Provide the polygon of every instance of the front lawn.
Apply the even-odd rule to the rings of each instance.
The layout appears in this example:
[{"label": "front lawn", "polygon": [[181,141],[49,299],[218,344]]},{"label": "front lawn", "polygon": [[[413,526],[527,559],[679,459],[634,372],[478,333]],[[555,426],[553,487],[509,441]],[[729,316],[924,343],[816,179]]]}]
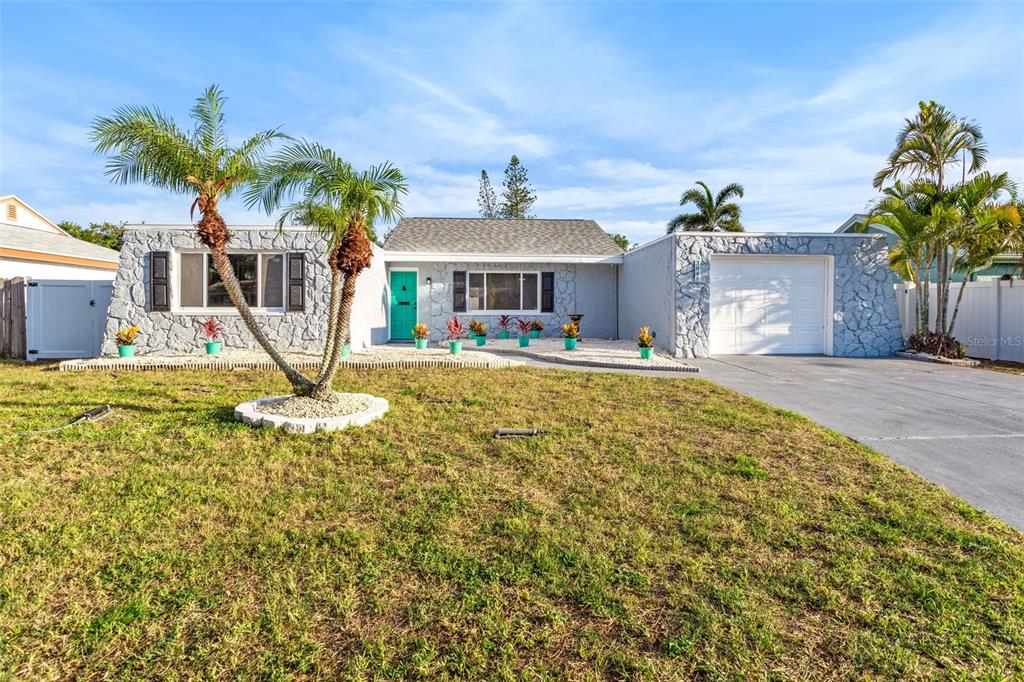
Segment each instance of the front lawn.
[{"label": "front lawn", "polygon": [[[251,429],[232,420],[232,405],[257,396],[282,393],[286,385],[274,372],[71,374],[13,364],[0,367],[0,678],[541,678],[635,678],[1014,677],[1024,675],[1024,537],[878,455],[793,414],[774,409],[703,381],[529,369],[342,372],[337,387],[380,394],[392,402],[391,414],[363,429],[305,437]],[[52,426],[104,401],[115,405],[116,415],[98,424],[23,439],[15,432]],[[550,431],[540,440],[492,440],[495,427],[536,427]]]}]

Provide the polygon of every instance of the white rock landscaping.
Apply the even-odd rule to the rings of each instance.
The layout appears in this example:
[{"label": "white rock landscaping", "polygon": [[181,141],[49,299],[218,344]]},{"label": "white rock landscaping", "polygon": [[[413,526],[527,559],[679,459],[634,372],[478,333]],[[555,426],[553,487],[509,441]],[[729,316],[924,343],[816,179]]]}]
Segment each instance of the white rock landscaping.
[{"label": "white rock landscaping", "polygon": [[350,426],[363,426],[383,416],[389,410],[389,404],[386,399],[368,394],[340,394],[354,405],[367,405],[351,413],[332,416],[303,417],[275,413],[274,407],[295,396],[289,395],[273,396],[242,403],[235,407],[235,418],[252,426],[271,428],[280,428],[295,434],[310,434],[320,431],[332,431],[344,429]]}]

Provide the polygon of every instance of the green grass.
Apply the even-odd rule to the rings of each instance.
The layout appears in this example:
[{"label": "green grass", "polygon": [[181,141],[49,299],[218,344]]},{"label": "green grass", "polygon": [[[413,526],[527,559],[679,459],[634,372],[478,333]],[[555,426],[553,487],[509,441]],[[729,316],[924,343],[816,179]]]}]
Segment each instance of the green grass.
[{"label": "green grass", "polygon": [[[0,366],[0,675],[18,679],[348,678],[585,679],[1015,678],[1024,675],[1024,537],[857,444],[802,419],[702,381],[532,370],[431,370],[342,373],[337,388],[372,392],[391,400],[391,413],[364,429],[302,437],[247,427],[232,420],[234,404],[286,388],[275,373],[62,373],[11,364]],[[105,401],[117,410],[105,421],[47,435],[20,438],[15,432],[52,426]],[[496,427],[538,427],[552,432],[541,439],[495,441]]]}]

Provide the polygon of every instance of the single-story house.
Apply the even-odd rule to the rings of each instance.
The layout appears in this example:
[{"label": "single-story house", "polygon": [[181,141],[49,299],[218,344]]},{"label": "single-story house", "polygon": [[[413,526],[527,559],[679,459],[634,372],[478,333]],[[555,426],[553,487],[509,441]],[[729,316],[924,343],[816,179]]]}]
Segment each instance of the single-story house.
[{"label": "single-story house", "polygon": [[[1024,278],[1021,265],[1023,254],[1007,252],[995,256],[987,267],[978,270],[971,276],[971,281],[987,281],[999,279],[1005,276],[1011,276],[1019,279]],[[890,249],[898,243],[898,237],[889,227],[876,223],[871,223],[862,231],[862,227],[867,220],[867,214],[854,214],[834,231],[838,234],[864,233],[871,234],[878,234],[884,236]],[[938,271],[937,266],[933,266],[930,275],[930,282],[936,282],[938,278]],[[959,282],[963,279],[963,274],[959,272],[954,272],[950,281]],[[897,273],[893,272],[891,278],[893,282],[898,283],[902,281]]]},{"label": "single-story house", "polygon": [[0,280],[21,277],[36,279],[85,280],[113,280],[120,256],[117,251],[74,238],[14,195],[7,195],[0,198]]},{"label": "single-story house", "polygon": [[[421,321],[430,327],[434,341],[442,339],[450,316],[485,321],[494,331],[500,314],[544,322],[544,336],[557,336],[573,315],[581,315],[584,338],[633,339],[642,325],[654,329],[658,346],[680,357],[743,353],[799,353],[850,356],[887,356],[903,345],[894,289],[890,283],[885,240],[879,235],[703,233],[684,232],[667,235],[625,253],[593,220],[442,218],[403,218],[376,251],[372,267],[360,275],[352,322],[352,341],[355,347],[411,339],[412,326]],[[104,353],[114,352],[113,334],[121,327],[136,323],[141,327],[140,352],[187,353],[200,347],[198,322],[215,315],[228,328],[228,346],[248,347],[254,344],[224,293],[219,279],[189,225],[161,226],[128,226],[108,318]],[[322,238],[302,227],[233,226],[230,250],[242,287],[272,340],[283,349],[320,351],[325,334],[329,279]]]}]

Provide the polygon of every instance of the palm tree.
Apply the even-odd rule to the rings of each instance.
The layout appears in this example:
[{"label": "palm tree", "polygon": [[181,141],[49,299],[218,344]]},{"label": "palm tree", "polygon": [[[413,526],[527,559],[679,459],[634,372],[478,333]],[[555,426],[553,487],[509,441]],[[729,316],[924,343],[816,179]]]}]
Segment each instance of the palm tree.
[{"label": "palm tree", "polygon": [[996,256],[1012,245],[1021,228],[1020,216],[1015,201],[1016,185],[1005,172],[996,175],[984,171],[955,188],[952,193],[953,202],[962,218],[951,234],[951,243],[955,268],[962,276],[952,315],[944,332],[951,336],[964,294],[966,284],[976,270],[986,266]]},{"label": "palm tree", "polygon": [[210,250],[213,263],[229,297],[252,335],[284,373],[296,392],[302,393],[312,389],[312,382],[291,366],[273,346],[258,325],[243,294],[226,250],[232,236],[218,210],[218,203],[258,176],[259,167],[269,146],[285,136],[276,129],[263,130],[234,147],[229,144],[224,125],[223,107],[226,100],[218,86],[212,84],[196,101],[190,113],[195,125],[190,131],[181,130],[173,120],[158,109],[130,106],[117,108],[111,116],[98,117],[93,122],[90,137],[98,153],[109,154],[105,174],[120,184],[141,183],[193,198],[190,216],[198,207],[201,217],[195,228],[200,242]]},{"label": "palm tree", "polygon": [[912,183],[897,182],[883,191],[883,196],[876,201],[864,222],[857,227],[862,232],[870,225],[875,224],[885,226],[897,236],[897,242],[890,250],[890,265],[903,279],[912,281],[918,293],[916,300],[915,321],[916,331],[926,331],[929,326],[930,271],[934,258],[935,233],[950,217],[943,214],[941,205],[936,201],[936,189],[929,181],[920,180]]},{"label": "palm tree", "polygon": [[357,276],[372,263],[371,239],[376,239],[375,227],[378,221],[390,222],[401,215],[400,196],[408,192],[406,181],[400,170],[389,163],[375,166],[364,172],[356,172],[331,150],[313,142],[299,141],[286,147],[269,160],[259,177],[246,193],[246,202],[250,207],[258,205],[269,214],[277,210],[285,199],[301,193],[301,200],[285,207],[278,221],[280,227],[289,219],[296,219],[313,227],[328,238],[330,248],[328,262],[332,275],[328,332],[321,367],[310,395],[318,400],[330,398],[342,346],[350,341],[350,320]]},{"label": "palm tree", "polygon": [[667,223],[666,233],[670,234],[676,231],[715,231],[742,232],[743,228],[740,222],[741,210],[737,204],[728,200],[734,197],[743,198],[744,188],[736,182],[728,184],[714,196],[708,185],[699,179],[696,184],[702,189],[692,188],[683,193],[679,203],[682,207],[692,202],[696,207],[698,212],[679,214]]},{"label": "palm tree", "polygon": [[[946,167],[958,163],[958,155],[970,155],[970,172],[977,172],[986,162],[987,150],[980,127],[973,121],[957,117],[944,107],[932,101],[926,103],[921,100],[916,117],[907,120],[896,139],[896,145],[887,160],[887,165],[877,173],[874,179],[874,186],[880,189],[887,180],[906,174],[912,178],[933,179],[940,195],[945,194],[944,176]],[[950,277],[952,272],[947,241],[942,235],[937,235],[938,297],[938,310],[934,330],[941,333],[946,326],[946,310],[948,303]]]}]

